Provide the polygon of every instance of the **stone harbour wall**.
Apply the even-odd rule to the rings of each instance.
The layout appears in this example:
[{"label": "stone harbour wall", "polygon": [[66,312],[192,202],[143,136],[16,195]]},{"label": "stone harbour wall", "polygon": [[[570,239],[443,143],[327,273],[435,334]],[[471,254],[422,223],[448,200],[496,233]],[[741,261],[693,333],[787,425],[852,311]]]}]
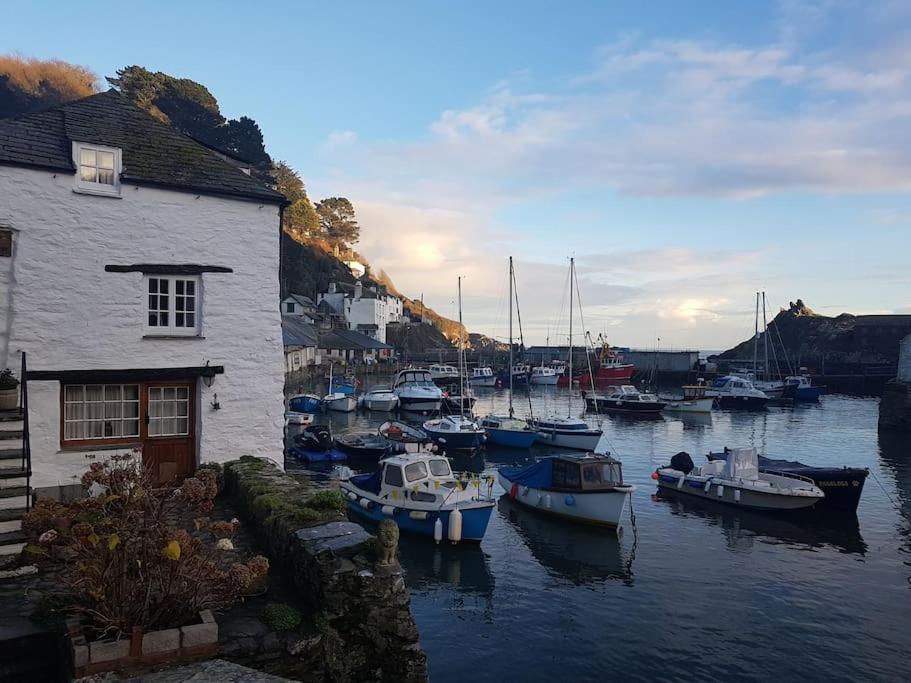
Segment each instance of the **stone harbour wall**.
[{"label": "stone harbour wall", "polygon": [[301,484],[267,460],[247,457],[225,464],[225,491],[260,536],[278,570],[290,572],[300,596],[313,610],[313,635],[298,642],[296,674],[308,680],[417,682],[427,680],[426,656],[420,648],[418,631],[410,610],[410,598],[399,563],[386,566],[377,563],[374,537],[344,517],[344,500],[336,493]]},{"label": "stone harbour wall", "polygon": [[896,380],[885,385],[879,408],[879,418],[878,425],[880,429],[910,432],[911,428],[911,385]]}]

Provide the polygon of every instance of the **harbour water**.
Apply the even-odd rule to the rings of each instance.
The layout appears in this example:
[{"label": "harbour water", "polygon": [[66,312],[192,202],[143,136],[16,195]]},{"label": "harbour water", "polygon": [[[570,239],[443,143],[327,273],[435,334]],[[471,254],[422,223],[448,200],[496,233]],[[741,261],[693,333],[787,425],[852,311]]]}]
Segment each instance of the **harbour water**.
[{"label": "harbour water", "polygon": [[[600,416],[606,447],[623,461],[625,478],[639,487],[632,497],[633,514],[620,541],[608,532],[551,520],[501,498],[482,545],[436,546],[430,541],[403,536],[399,547],[433,681],[496,680],[751,680],[907,680],[911,633],[911,445],[906,438],[876,434],[877,399],[825,396],[820,404],[747,413],[713,412],[711,417],[643,419]],[[700,462],[704,453],[726,446],[756,446],[761,453],[815,464],[863,466],[871,469],[856,518],[830,523],[795,520],[732,509],[708,502],[661,498],[649,474],[682,449]],[[488,450],[453,462],[454,468],[487,471],[524,460],[521,452]],[[373,429],[387,417],[379,415],[326,415],[336,432]],[[564,391],[532,388],[531,405],[535,413],[568,406]],[[505,392],[478,393],[477,414],[505,410]],[[516,394],[516,411],[523,416],[530,408],[525,394]]]}]

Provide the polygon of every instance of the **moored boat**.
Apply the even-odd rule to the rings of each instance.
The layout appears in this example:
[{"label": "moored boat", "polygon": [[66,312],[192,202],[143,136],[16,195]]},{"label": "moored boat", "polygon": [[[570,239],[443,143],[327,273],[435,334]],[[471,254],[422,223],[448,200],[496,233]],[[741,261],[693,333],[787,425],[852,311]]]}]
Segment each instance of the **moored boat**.
[{"label": "moored boat", "polygon": [[583,391],[583,397],[586,403],[587,410],[591,412],[612,413],[623,413],[643,415],[659,415],[666,403],[653,394],[640,392],[633,385],[622,385],[618,387],[613,387],[606,395],[588,394]]},{"label": "moored boat", "polygon": [[682,398],[678,397],[659,396],[665,403],[664,411],[674,413],[710,413],[714,403],[714,398],[706,396],[706,385],[700,380],[694,385],[685,385],[681,387],[683,394]]},{"label": "moored boat", "polygon": [[553,386],[557,385],[560,375],[554,368],[548,367],[542,365],[531,368],[531,373],[529,379],[530,384],[537,385],[546,385]]},{"label": "moored boat", "polygon": [[555,515],[576,521],[615,528],[619,528],[627,500],[636,487],[623,482],[621,463],[608,454],[601,455],[589,453],[546,457],[531,465],[520,468],[499,468],[498,473],[499,483],[511,498],[517,502],[545,513]]},{"label": "moored boat", "polygon": [[321,401],[320,397],[314,394],[299,394],[288,397],[288,410],[300,413],[314,413],[319,411],[321,407]]},{"label": "moored boat", "polygon": [[476,387],[495,387],[497,379],[496,375],[490,367],[477,367],[472,370],[472,374],[469,378],[470,385]]},{"label": "moored boat", "polygon": [[309,425],[299,434],[294,437],[293,444],[288,450],[289,454],[300,461],[307,463],[314,463],[337,462],[345,460],[347,456],[344,452],[336,448],[330,428],[326,425]]},{"label": "moored boat", "polygon": [[591,428],[584,420],[568,416],[564,417],[553,415],[547,417],[530,419],[529,424],[537,433],[536,443],[543,445],[578,450],[595,451],[603,433],[601,429]]},{"label": "moored boat", "polygon": [[[622,355],[610,347],[602,337],[602,346],[597,355],[598,367],[591,373],[582,373],[579,378],[579,386],[585,388],[603,389],[610,386],[621,385],[629,383],[635,370],[634,364],[625,362]],[[559,386],[569,386],[570,377],[560,377]]]},{"label": "moored boat", "polygon": [[405,444],[420,444],[427,443],[429,439],[428,435],[421,428],[402,422],[391,420],[383,423],[378,429],[378,434],[389,440]]},{"label": "moored boat", "polygon": [[312,424],[314,420],[314,413],[307,413],[288,410],[285,414],[285,422],[286,426],[306,426]]},{"label": "moored boat", "polygon": [[820,397],[825,394],[825,386],[813,385],[809,376],[801,374],[799,375],[789,376],[785,378],[785,384],[782,396],[787,399],[791,399],[797,402],[814,402],[819,401]]},{"label": "moored boat", "polygon": [[423,423],[423,429],[427,434],[431,442],[443,449],[448,451],[455,450],[473,450],[479,448],[485,441],[485,430],[472,420],[460,415],[448,415],[438,419],[430,420]]},{"label": "moored boat", "polygon": [[393,451],[393,444],[382,436],[374,433],[349,433],[336,437],[335,442],[336,447],[352,457],[378,459]]},{"label": "moored boat", "polygon": [[434,364],[429,367],[429,373],[433,382],[439,386],[449,385],[453,383],[458,383],[459,379],[459,370],[454,366],[443,364]]},{"label": "moored boat", "polygon": [[398,398],[400,409],[418,412],[435,412],[440,410],[443,396],[442,391],[433,382],[430,372],[425,369],[406,369],[398,372],[393,383],[393,391]]},{"label": "moored boat", "polygon": [[[816,504],[815,510],[830,511],[853,512],[857,509],[866,479],[870,469],[844,466],[814,466],[795,461],[765,457],[760,455],[758,459],[759,471],[765,473],[783,473],[799,475],[810,480],[825,493],[825,497]],[[721,452],[708,454],[709,460],[726,460],[730,449],[726,448]]]},{"label": "moored boat", "polygon": [[695,466],[687,453],[681,452],[672,457],[670,465],[658,468],[652,476],[661,488],[740,507],[771,511],[791,511],[809,508],[825,497],[824,492],[809,479],[801,475],[781,473],[777,474],[760,472],[758,456],[755,448],[729,449],[726,459],[710,459],[702,466]]},{"label": "moored boat", "polygon": [[487,442],[494,445],[512,448],[528,449],[532,446],[537,438],[537,432],[530,426],[526,420],[508,416],[488,415],[480,420],[479,424],[486,432]]},{"label": "moored boat", "polygon": [[323,404],[326,409],[330,411],[347,413],[355,411],[357,407],[357,399],[352,395],[338,392],[326,395],[323,399]]},{"label": "moored boat", "polygon": [[383,387],[373,388],[362,395],[358,400],[358,404],[364,408],[371,411],[387,412],[395,409],[398,405],[398,398],[391,389]]},{"label": "moored boat", "polygon": [[765,393],[755,388],[750,381],[737,376],[728,375],[716,379],[711,388],[706,390],[706,396],[714,398],[717,406],[723,409],[730,409],[755,410],[764,408],[770,399]]},{"label": "moored boat", "polygon": [[348,507],[351,512],[376,521],[391,518],[402,530],[434,538],[438,542],[446,538],[452,542],[467,541],[481,542],[485,533],[495,502],[491,495],[492,484],[477,478],[466,484],[455,477],[446,458],[439,455],[424,452],[392,456],[382,461],[375,473],[351,476],[348,480],[340,481],[340,487],[348,499]]}]

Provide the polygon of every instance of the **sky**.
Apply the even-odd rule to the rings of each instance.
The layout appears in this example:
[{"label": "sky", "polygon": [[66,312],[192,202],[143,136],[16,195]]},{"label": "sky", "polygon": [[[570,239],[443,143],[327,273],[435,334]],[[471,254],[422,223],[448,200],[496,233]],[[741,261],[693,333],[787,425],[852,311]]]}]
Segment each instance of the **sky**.
[{"label": "sky", "polygon": [[567,2],[173,2],[4,3],[0,51],[85,64],[102,77],[130,63],[199,81],[211,89],[227,117],[251,116],[262,126],[268,153],[298,169],[312,199],[346,195],[355,205],[363,231],[359,248],[375,269],[385,268],[401,291],[455,317],[456,277],[463,276],[463,317],[469,329],[505,339],[507,332],[507,257],[514,257],[525,341],[566,342],[568,258],[575,257],[582,307],[574,325],[622,346],[720,350],[753,334],[755,291],[766,291],[772,315],[798,297],[819,313],[910,313],[911,188],[911,2],[890,0]]}]

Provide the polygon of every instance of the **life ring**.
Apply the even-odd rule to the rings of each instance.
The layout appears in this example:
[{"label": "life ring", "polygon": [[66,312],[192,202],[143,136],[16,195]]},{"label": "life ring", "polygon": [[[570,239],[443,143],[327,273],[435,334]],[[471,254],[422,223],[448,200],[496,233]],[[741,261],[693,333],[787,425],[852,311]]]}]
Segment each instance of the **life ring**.
[{"label": "life ring", "polygon": [[513,483],[510,490],[509,494],[512,499],[515,500],[517,496],[518,490],[518,485],[515,483]]}]

